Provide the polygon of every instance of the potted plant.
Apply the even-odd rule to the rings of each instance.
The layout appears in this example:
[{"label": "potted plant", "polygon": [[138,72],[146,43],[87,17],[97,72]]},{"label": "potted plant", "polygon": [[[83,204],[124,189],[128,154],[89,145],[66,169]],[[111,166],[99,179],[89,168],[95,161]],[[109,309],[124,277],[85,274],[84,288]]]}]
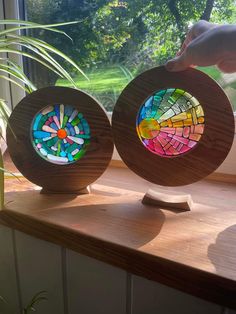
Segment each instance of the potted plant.
[{"label": "potted plant", "polygon": [[[3,28],[0,32],[0,80],[6,80],[22,89],[27,93],[30,93],[37,89],[37,88],[24,72],[24,71],[10,56],[15,55],[19,55],[33,60],[39,63],[55,73],[61,78],[67,79],[75,89],[76,85],[72,77],[56,59],[55,57],[59,57],[74,67],[74,69],[78,71],[87,78],[84,73],[75,62],[61,51],[56,48],[45,41],[27,34],[28,30],[41,29],[46,31],[59,33],[67,37],[72,40],[67,34],[58,28],[60,26],[79,23],[77,21],[71,22],[52,24],[44,25],[27,21],[17,20],[0,20],[0,24]],[[4,99],[0,96],[0,123],[1,121],[0,130],[4,128],[8,122],[9,110]],[[4,172],[5,170],[3,164],[2,151],[0,148],[0,204],[1,209],[4,203]],[[2,133],[0,137],[4,137]]]}]

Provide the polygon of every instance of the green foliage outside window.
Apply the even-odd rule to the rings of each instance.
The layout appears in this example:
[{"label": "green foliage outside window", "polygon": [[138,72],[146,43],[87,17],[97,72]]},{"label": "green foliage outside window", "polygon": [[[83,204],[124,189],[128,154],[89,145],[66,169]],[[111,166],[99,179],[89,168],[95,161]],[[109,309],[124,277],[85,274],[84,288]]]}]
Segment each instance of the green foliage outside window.
[{"label": "green foliage outside window", "polygon": [[[70,65],[65,65],[66,69],[72,74],[78,86],[93,95],[105,105],[108,110],[112,110],[116,99],[123,88],[134,76],[154,66],[161,65],[176,54],[179,49],[189,27],[198,20],[203,19],[218,23],[236,23],[236,6],[235,0],[151,0],[113,1],[102,0],[26,0],[26,7],[29,20],[46,23],[55,23],[76,20],[80,22],[76,25],[70,25],[65,29],[73,39],[73,45],[62,37],[40,31],[41,36],[63,51],[80,65],[90,79],[87,83]],[[59,80],[55,74],[40,69],[41,78],[34,76],[34,81],[40,86],[44,86],[45,82],[52,85],[65,85],[65,80]],[[227,86],[231,98],[236,102],[235,92],[231,90],[233,85],[227,83],[216,68],[202,69],[219,80],[222,86]],[[115,73],[116,80],[108,80]],[[98,90],[97,78],[102,89]]]}]

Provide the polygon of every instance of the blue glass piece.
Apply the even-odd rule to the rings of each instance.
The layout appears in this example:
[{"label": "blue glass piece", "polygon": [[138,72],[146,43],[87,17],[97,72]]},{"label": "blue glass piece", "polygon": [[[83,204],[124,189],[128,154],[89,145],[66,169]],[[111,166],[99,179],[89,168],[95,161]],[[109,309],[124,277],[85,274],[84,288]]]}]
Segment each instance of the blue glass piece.
[{"label": "blue glass piece", "polygon": [[38,114],[35,119],[33,126],[33,131],[36,131],[38,127],[39,122],[42,116],[42,114]]},{"label": "blue glass piece", "polygon": [[55,105],[54,108],[54,109],[56,113],[56,115],[59,121],[60,121],[60,106],[59,105]]},{"label": "blue glass piece", "polygon": [[33,132],[34,138],[41,138],[50,137],[51,135],[51,133],[43,131],[35,131]]},{"label": "blue glass piece", "polygon": [[140,113],[141,118],[144,119],[146,118],[146,109],[143,105],[143,107]]},{"label": "blue glass piece", "polygon": [[78,116],[79,119],[82,119],[83,118],[83,114],[81,113],[79,113]]},{"label": "blue glass piece", "polygon": [[65,126],[65,130],[68,136],[69,134],[70,136],[70,130],[66,127]]},{"label": "blue glass piece", "polygon": [[144,105],[146,107],[151,107],[152,105],[153,100],[153,96],[152,96],[150,97],[146,100],[146,101]]},{"label": "blue glass piece", "polygon": [[156,95],[153,96],[158,96],[162,98],[163,98],[163,97],[165,94],[167,90],[162,90],[160,91],[154,94]]},{"label": "blue glass piece", "polygon": [[53,121],[50,125],[50,127],[56,130],[58,130],[58,127]]},{"label": "blue glass piece", "polygon": [[81,132],[82,130],[83,132],[83,126],[80,122],[77,126]]},{"label": "blue glass piece", "polygon": [[72,114],[73,111],[73,107],[68,105],[64,107],[66,108],[64,109],[65,111],[65,115],[69,116],[68,117]]},{"label": "blue glass piece", "polygon": [[90,133],[90,129],[88,124],[86,120],[85,119],[81,119],[81,122],[83,126],[84,132],[87,133],[85,134]]},{"label": "blue glass piece", "polygon": [[74,160],[72,155],[69,153],[68,152],[68,157],[69,161],[73,161]]},{"label": "blue glass piece", "polygon": [[66,157],[66,155],[67,155],[65,151],[61,151],[63,152],[60,152],[60,156],[62,157]]},{"label": "blue glass piece", "polygon": [[74,136],[75,135],[75,131],[74,128],[71,127],[70,130],[69,128],[71,136]]}]

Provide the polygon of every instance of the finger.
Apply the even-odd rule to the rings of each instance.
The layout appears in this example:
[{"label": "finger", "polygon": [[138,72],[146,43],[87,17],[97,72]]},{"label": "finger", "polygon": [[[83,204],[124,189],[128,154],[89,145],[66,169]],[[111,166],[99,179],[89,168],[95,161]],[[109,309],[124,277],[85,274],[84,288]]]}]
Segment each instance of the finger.
[{"label": "finger", "polygon": [[192,65],[192,64],[189,59],[186,55],[186,53],[181,54],[183,55],[178,56],[173,59],[168,61],[165,65],[166,69],[169,71],[173,72],[182,71],[186,69],[190,66]]},{"label": "finger", "polygon": [[188,45],[191,41],[191,39],[187,36],[182,45],[179,52],[178,51],[178,55],[180,55],[184,52]]}]

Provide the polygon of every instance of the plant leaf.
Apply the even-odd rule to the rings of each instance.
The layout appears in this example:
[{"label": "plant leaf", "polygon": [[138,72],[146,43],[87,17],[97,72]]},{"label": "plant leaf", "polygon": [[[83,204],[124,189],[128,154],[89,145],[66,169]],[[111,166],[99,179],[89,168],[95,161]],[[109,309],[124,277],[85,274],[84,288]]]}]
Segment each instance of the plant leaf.
[{"label": "plant leaf", "polygon": [[22,41],[25,41],[39,48],[42,47],[47,50],[61,57],[73,66],[88,80],[90,80],[89,79],[86,74],[82,71],[74,61],[66,55],[54,47],[41,40],[37,39],[27,36],[9,35],[9,37],[16,38]]},{"label": "plant leaf", "polygon": [[23,78],[17,73],[13,67],[9,66],[1,65],[0,63],[0,72],[4,72],[16,78],[22,82],[23,84],[27,85],[27,88],[26,88],[19,84],[20,83],[10,78],[8,78],[8,81],[10,81],[17,85],[25,90],[30,93],[31,92],[34,90],[36,90],[36,88],[33,88],[32,84],[28,81],[29,80],[23,77]]},{"label": "plant leaf", "polygon": [[25,25],[27,26],[21,26],[15,27],[1,31],[0,34],[0,36],[2,36],[10,33],[27,29],[43,29],[54,32],[60,33],[64,35],[70,39],[71,40],[73,39],[69,36],[63,31],[57,30],[59,29],[54,29],[54,27],[69,25],[76,24],[80,22],[81,21],[76,21],[68,22],[53,24],[44,25],[31,22],[28,22],[28,24],[22,24],[27,22],[23,21],[21,24],[22,21],[14,20],[0,20],[0,24],[15,25],[20,25],[20,24]]},{"label": "plant leaf", "polygon": [[6,59],[7,63],[7,66],[12,68],[12,70],[18,74],[18,76],[22,78],[27,86],[28,86],[31,91],[37,90],[36,89],[35,85],[28,79],[28,78],[24,73],[22,68],[16,63],[15,62],[10,60],[11,59]]},{"label": "plant leaf", "polygon": [[34,307],[34,305],[38,303],[39,302],[46,300],[47,300],[47,298],[43,296],[41,296],[47,292],[45,291],[41,291],[39,292],[33,296],[33,297],[29,303],[26,308],[23,309],[23,314],[27,314],[31,311],[36,311]]},{"label": "plant leaf", "polygon": [[8,117],[9,119],[9,114],[8,109],[5,102],[4,101],[0,99],[0,110],[2,114],[2,118],[5,120],[13,135],[15,139],[16,141],[17,139],[17,138],[9,122]]},{"label": "plant leaf", "polygon": [[30,93],[31,91],[27,88],[17,82],[10,78],[6,76],[2,75],[0,75],[0,79],[3,79],[9,81],[19,87],[23,89],[25,92]]},{"label": "plant leaf", "polygon": [[60,76],[62,75],[59,73],[49,65],[42,60],[36,57],[31,54],[20,50],[14,49],[10,49],[8,48],[4,49],[0,48],[0,52],[8,52],[10,53],[22,55],[34,60],[40,63],[51,70],[52,71]]}]

